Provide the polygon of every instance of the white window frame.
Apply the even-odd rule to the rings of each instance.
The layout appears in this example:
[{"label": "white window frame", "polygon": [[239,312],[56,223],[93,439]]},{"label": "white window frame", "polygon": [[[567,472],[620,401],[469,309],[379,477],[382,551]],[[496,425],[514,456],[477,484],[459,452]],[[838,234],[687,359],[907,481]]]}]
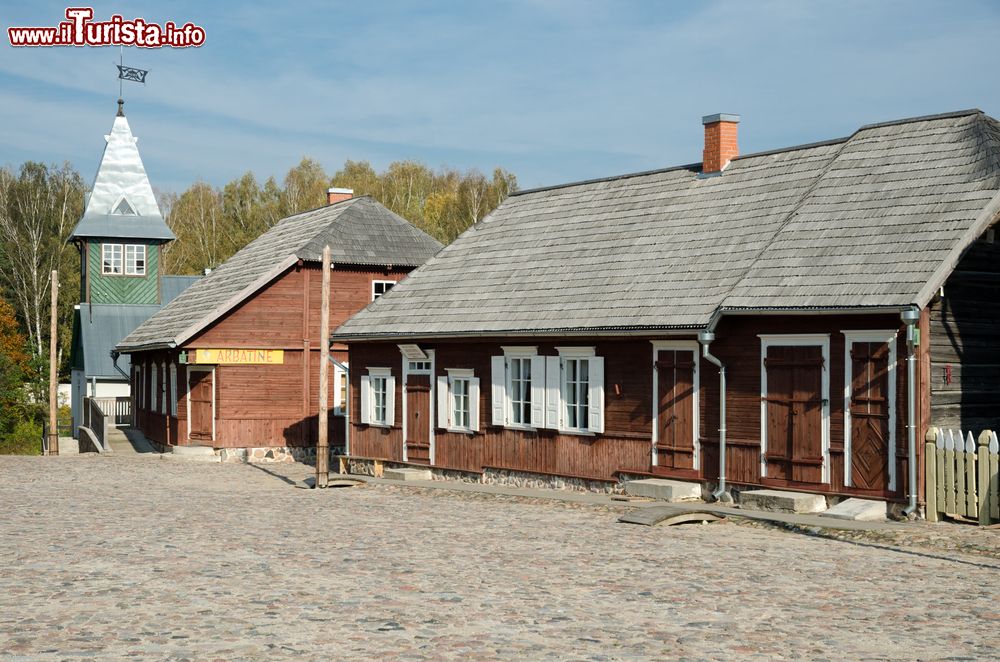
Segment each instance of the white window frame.
[{"label": "white window frame", "polygon": [[150,410],[154,413],[158,413],[158,408],[159,400],[157,392],[159,382],[158,379],[158,364],[154,361],[151,365],[150,380]]},{"label": "white window frame", "polygon": [[349,368],[348,364],[343,362],[344,369],[339,365],[333,363],[334,386],[333,403],[332,412],[334,416],[346,416],[348,395],[350,386],[348,377],[348,373],[344,368]]},{"label": "white window frame", "polygon": [[383,289],[383,293],[376,293],[376,285],[390,285],[390,290],[399,282],[395,280],[388,280],[380,279],[378,280],[373,280],[371,288],[371,300],[373,301],[385,294],[389,290]]},{"label": "white window frame", "polygon": [[[469,434],[479,432],[479,424],[480,380],[476,378],[474,369],[446,369],[447,376],[438,376],[438,426],[452,432]],[[467,390],[469,425],[461,425],[457,423],[457,411],[455,407],[455,385],[460,382],[464,383]]]},{"label": "white window frame", "polygon": [[[362,423],[375,427],[390,428],[394,427],[395,389],[395,381],[390,368],[378,367],[369,367],[366,375],[362,376]],[[376,417],[376,391],[373,380],[383,381],[385,389],[385,416],[380,419]]]},{"label": "white window frame", "polygon": [[767,418],[767,373],[765,363],[768,348],[772,346],[820,346],[822,351],[823,365],[821,376],[821,398],[823,402],[821,429],[821,447],[823,458],[821,473],[821,481],[825,484],[830,484],[830,334],[757,334],[761,342],[760,367],[760,476],[766,478]]},{"label": "white window frame", "polygon": [[694,457],[693,466],[694,470],[700,470],[700,457],[701,453],[700,440],[700,347],[698,341],[685,341],[650,341],[653,347],[652,364],[652,466],[658,466],[658,455],[656,447],[658,442],[659,395],[658,388],[659,371],[656,366],[659,351],[692,351],[694,365],[693,376],[693,425]]},{"label": "white window frame", "polygon": [[[596,347],[555,347],[559,355],[558,429],[561,433],[584,436],[594,436],[603,432],[604,406],[604,383],[595,384],[595,374],[593,359],[603,358],[596,355]],[[567,360],[588,360],[588,403],[586,409],[586,419],[587,427],[568,427],[567,422],[567,395],[566,366]],[[595,429],[589,426],[592,420],[591,407],[597,407],[601,424],[600,429]],[[592,383],[597,387],[592,390]]]},{"label": "white window frame", "polygon": [[897,330],[841,330],[845,338],[844,369],[844,484],[847,488],[852,486],[852,426],[850,414],[851,387],[853,379],[853,363],[850,352],[853,342],[872,343],[887,343],[889,351],[888,371],[889,437],[888,441],[889,459],[889,491],[895,491],[897,482],[896,433],[897,422],[896,399],[898,377],[896,373],[897,353],[896,344]]},{"label": "white window frame", "polygon": [[[125,195],[122,195],[111,208],[110,215],[123,216],[133,216],[138,215],[134,205],[129,201]],[[125,212],[119,212],[118,210],[122,203],[124,201],[130,211]]]},{"label": "white window frame", "polygon": [[[539,357],[536,346],[502,346],[504,368],[502,390],[503,426],[512,429],[531,431],[544,427],[544,420],[533,421],[534,410],[539,407],[544,414],[544,369],[539,372],[536,368],[543,363],[545,357]],[[529,404],[528,409],[528,421],[518,423],[513,420],[513,410],[514,406],[512,398],[513,389],[512,385],[510,363],[511,359],[527,360],[532,363],[531,376],[528,383]],[[537,397],[542,402],[536,402]]]},{"label": "white window frame", "polygon": [[[143,244],[125,244],[123,250],[123,274],[129,276],[145,276],[147,272],[147,247]],[[141,258],[142,265],[141,270],[136,266]],[[131,269],[129,264],[131,258]],[[130,251],[132,254],[130,258]]]},{"label": "white window frame", "polygon": [[165,415],[168,414],[168,376],[167,363],[163,362],[161,370],[161,378],[160,413]]},{"label": "white window frame", "polygon": [[[123,244],[117,243],[101,243],[101,266],[103,275],[113,275],[117,276],[124,275],[124,249]],[[115,253],[117,253],[117,261],[118,271],[114,270],[116,261],[116,257]],[[110,261],[108,257],[109,250],[111,254]]]},{"label": "white window frame", "polygon": [[176,363],[171,363],[169,367],[169,390],[170,416],[177,417],[177,385],[178,369]]}]

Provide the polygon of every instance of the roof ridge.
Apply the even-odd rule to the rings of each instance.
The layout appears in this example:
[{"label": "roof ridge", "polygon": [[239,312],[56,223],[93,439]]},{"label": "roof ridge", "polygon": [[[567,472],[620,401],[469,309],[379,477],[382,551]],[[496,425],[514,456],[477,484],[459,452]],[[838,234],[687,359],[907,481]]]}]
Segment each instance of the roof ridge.
[{"label": "roof ridge", "polygon": [[[976,125],[977,141],[982,143],[987,155],[990,171],[995,177],[1000,185],[1000,123],[983,113],[978,119]],[[991,135],[994,131],[995,135]]]},{"label": "roof ridge", "polygon": [[861,126],[852,136],[861,131],[876,128],[880,128],[924,121],[929,121],[959,117],[977,114],[986,115],[983,111],[977,108],[976,108],[919,116],[868,124]]},{"label": "roof ridge", "polygon": [[[977,108],[913,117],[863,125],[848,136],[760,151],[734,157],[733,161],[748,158],[764,156],[844,143],[851,139],[860,131],[921,121],[927,121],[978,114],[986,116],[984,112]],[[598,178],[573,181],[559,184],[531,188],[510,193],[509,197],[512,197],[572,187],[664,173],[683,169],[702,170],[702,162],[687,164]]]}]

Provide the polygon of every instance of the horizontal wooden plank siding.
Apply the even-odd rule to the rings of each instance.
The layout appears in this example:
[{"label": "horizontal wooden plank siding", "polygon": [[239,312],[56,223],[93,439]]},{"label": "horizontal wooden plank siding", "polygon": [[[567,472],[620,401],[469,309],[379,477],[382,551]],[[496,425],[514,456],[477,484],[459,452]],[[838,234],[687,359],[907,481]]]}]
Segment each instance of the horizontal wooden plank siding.
[{"label": "horizontal wooden plank siding", "polygon": [[[214,367],[215,437],[211,442],[216,448],[313,446],[317,443],[319,367],[321,358],[319,348],[319,313],[321,302],[321,271],[318,265],[306,264],[292,267],[192,339],[181,350],[188,351],[198,348],[255,348],[283,350],[283,363],[276,365],[218,365]],[[373,280],[402,280],[407,272],[383,267],[353,267],[336,265],[331,282],[331,327],[334,328],[371,301]],[[178,416],[169,436],[152,414],[140,419],[140,426],[147,435],[164,444],[210,443],[206,440],[188,440],[187,371],[183,365],[178,365]],[[178,362],[178,351],[136,353],[133,364],[157,362],[162,372],[163,362]],[[346,434],[343,417],[334,415],[331,408],[329,441],[332,447],[343,446]],[[330,406],[334,405],[338,391],[334,386],[335,371],[330,370]],[[334,359],[344,362],[349,358],[345,349],[330,352]],[[147,369],[145,389],[149,390]]]},{"label": "horizontal wooden plank siding", "polygon": [[[610,339],[597,338],[535,339],[518,338],[420,342],[421,348],[434,351],[434,376],[447,376],[447,369],[471,369],[480,380],[479,433],[463,433],[434,428],[435,467],[479,472],[488,467],[587,478],[613,479],[619,473],[666,473],[651,466],[652,424],[652,338]],[[869,315],[725,317],[719,325],[711,351],[726,364],[729,381],[727,405],[728,418],[727,479],[733,484],[760,485],[761,403],[761,334],[830,334],[829,375],[829,484],[787,485],[838,493],[899,498],[903,493],[906,474],[906,409],[905,330],[897,314]],[[605,360],[605,433],[594,436],[563,434],[548,429],[529,431],[492,426],[491,421],[491,357],[503,354],[502,346],[535,346],[541,356],[557,356],[556,346],[592,346]],[[896,397],[897,492],[873,494],[845,486],[844,429],[845,339],[842,331],[897,330]],[[403,385],[401,353],[395,343],[359,342],[350,344],[352,399],[352,455],[402,461],[402,417]],[[699,358],[701,471],[694,474],[712,482],[718,479],[719,381],[717,367]],[[360,380],[369,367],[390,368],[396,379],[396,426],[389,430],[360,424]]]}]

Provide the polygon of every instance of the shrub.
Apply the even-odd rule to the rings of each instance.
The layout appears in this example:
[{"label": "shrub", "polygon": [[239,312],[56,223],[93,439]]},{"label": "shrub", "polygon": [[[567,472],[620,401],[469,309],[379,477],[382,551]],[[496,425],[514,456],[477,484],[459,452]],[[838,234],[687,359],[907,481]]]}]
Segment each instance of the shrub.
[{"label": "shrub", "polygon": [[41,455],[41,448],[42,426],[34,421],[23,420],[17,422],[11,432],[0,438],[0,454],[25,455]]}]

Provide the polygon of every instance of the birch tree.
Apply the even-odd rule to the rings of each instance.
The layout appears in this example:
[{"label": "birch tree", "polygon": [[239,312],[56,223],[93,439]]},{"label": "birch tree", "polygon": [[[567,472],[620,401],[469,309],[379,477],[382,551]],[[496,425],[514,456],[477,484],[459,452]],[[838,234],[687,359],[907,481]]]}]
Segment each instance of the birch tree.
[{"label": "birch tree", "polygon": [[43,357],[47,352],[51,278],[51,271],[58,269],[67,276],[62,285],[62,301],[71,301],[76,294],[71,285],[78,282],[78,272],[73,279],[69,273],[77,252],[65,242],[82,214],[84,186],[79,174],[67,164],[57,167],[26,161],[15,175],[8,167],[0,170],[0,282],[7,293],[25,330],[33,357]]}]

